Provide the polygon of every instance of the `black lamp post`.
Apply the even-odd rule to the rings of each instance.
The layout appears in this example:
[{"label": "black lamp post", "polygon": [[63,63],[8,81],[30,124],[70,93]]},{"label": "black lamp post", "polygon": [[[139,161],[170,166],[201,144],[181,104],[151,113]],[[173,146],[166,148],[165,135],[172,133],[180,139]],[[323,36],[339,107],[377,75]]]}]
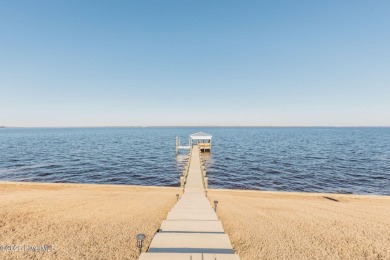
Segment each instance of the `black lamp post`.
[{"label": "black lamp post", "polygon": [[143,242],[145,238],[145,234],[137,234],[136,236],[137,242],[137,246],[139,250],[140,255],[142,251]]},{"label": "black lamp post", "polygon": [[214,207],[215,205],[214,209],[216,213],[217,209],[218,201],[216,200],[214,202]]},{"label": "black lamp post", "polygon": [[179,194],[176,194],[177,200],[178,202],[179,198]]}]

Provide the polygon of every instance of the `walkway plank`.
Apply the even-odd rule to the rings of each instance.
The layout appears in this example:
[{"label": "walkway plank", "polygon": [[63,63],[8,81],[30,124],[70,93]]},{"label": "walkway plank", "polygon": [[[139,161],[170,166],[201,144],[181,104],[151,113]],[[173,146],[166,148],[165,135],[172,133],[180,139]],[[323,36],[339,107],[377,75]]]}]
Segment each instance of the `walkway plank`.
[{"label": "walkway plank", "polygon": [[232,254],[233,252],[230,242],[229,238],[226,234],[212,233],[157,233],[153,239],[148,252],[171,253],[203,253],[226,254]]},{"label": "walkway plank", "polygon": [[175,221],[164,220],[160,228],[160,232],[197,232],[202,233],[200,232],[205,232],[224,233],[224,231],[222,225],[220,221],[195,221],[191,220]]}]

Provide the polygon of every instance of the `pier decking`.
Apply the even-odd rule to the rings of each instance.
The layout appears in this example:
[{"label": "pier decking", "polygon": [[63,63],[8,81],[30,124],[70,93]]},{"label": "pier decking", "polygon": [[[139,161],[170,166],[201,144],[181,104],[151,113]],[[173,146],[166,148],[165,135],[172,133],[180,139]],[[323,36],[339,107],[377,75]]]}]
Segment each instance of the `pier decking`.
[{"label": "pier decking", "polygon": [[140,260],[174,260],[179,259],[198,260],[238,260],[239,256],[234,253],[228,235],[224,233],[223,227],[216,214],[205,195],[205,189],[207,189],[207,178],[201,162],[200,151],[198,146],[194,145],[190,151],[189,162],[181,180],[184,192],[180,199],[168,214],[166,220],[163,221],[158,233],[154,237],[147,252],[140,255]]}]

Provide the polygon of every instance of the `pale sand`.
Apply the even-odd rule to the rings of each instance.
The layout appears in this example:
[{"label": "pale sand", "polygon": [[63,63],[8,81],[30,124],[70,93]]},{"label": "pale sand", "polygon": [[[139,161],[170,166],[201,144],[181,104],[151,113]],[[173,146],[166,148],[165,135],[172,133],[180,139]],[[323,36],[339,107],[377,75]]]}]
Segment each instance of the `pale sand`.
[{"label": "pale sand", "polygon": [[217,214],[222,221],[225,232],[229,234],[233,247],[243,260],[262,259],[390,259],[390,196],[366,196],[302,193],[295,193],[219,190],[212,190],[208,192],[210,201],[218,200]]},{"label": "pale sand", "polygon": [[[167,213],[176,202],[176,194],[181,191],[177,188],[102,185],[9,183],[1,182],[0,187],[0,245],[32,245],[37,246],[46,244],[55,246],[55,252],[0,252],[0,259],[136,259],[137,255],[134,236],[141,232],[147,235],[144,250],[147,248],[154,233],[166,217]],[[222,221],[225,230],[229,235],[235,250],[244,259],[390,259],[390,197],[319,194],[221,190],[209,190],[210,201],[219,200],[217,213]],[[338,202],[329,199],[338,199]]]},{"label": "pale sand", "polygon": [[138,255],[136,247],[135,234],[140,233],[146,233],[145,250],[150,243],[151,239],[160,226],[161,222],[176,202],[176,194],[180,190],[176,188],[102,185],[52,184],[8,183],[1,182],[0,187],[0,245],[54,245],[55,252],[42,253],[30,252],[0,252],[0,259],[136,259]]}]

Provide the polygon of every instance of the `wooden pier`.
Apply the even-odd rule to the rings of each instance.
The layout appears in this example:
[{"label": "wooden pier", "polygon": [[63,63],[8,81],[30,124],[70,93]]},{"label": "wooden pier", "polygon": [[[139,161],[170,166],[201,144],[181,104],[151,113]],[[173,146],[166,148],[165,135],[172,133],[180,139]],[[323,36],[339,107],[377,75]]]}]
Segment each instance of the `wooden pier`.
[{"label": "wooden pier", "polygon": [[214,209],[210,204],[206,196],[207,195],[208,181],[205,168],[202,160],[200,147],[197,145],[193,145],[190,149],[188,161],[186,166],[180,179],[181,186],[183,189],[183,194],[176,204],[168,214],[166,220],[163,221],[161,227],[154,237],[147,252],[140,255],[140,260],[177,260],[181,259],[192,260],[240,260],[239,256],[234,253],[229,237],[225,234],[221,223],[218,218]]}]

